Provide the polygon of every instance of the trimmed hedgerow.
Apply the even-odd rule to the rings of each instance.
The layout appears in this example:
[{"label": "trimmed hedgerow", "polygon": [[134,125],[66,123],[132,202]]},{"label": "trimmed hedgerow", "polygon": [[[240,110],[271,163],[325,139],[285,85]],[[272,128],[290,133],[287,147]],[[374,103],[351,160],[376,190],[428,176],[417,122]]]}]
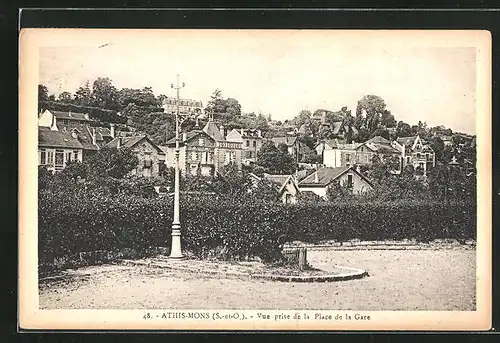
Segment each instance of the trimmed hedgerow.
[{"label": "trimmed hedgerow", "polygon": [[[267,263],[281,259],[281,244],[298,240],[311,243],[329,239],[344,241],[353,239],[368,240],[391,240],[414,239],[418,241],[429,241],[435,239],[476,239],[476,209],[474,204],[458,202],[407,202],[403,201],[386,203],[308,203],[291,205],[254,200],[183,197],[181,201],[182,247],[201,257],[212,256],[227,259],[251,257],[258,257]],[[118,198],[85,192],[53,193],[49,191],[39,191],[39,257],[41,262],[50,263],[54,258],[74,255],[80,252],[101,250],[116,251],[123,249],[147,250],[151,247],[170,247],[170,234],[172,219],[172,199],[168,197],[147,199],[122,195]]]}]

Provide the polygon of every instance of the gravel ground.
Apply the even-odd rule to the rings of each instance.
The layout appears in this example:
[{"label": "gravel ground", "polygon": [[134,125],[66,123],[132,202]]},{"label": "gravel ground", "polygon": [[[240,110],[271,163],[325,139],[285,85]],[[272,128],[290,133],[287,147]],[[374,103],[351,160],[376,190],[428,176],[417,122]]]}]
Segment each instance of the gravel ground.
[{"label": "gravel ground", "polygon": [[335,264],[342,266],[360,268],[369,272],[370,276],[357,280],[326,283],[295,283],[216,277],[142,266],[109,265],[84,268],[79,270],[80,276],[68,277],[61,280],[44,281],[40,285],[40,309],[268,309],[307,309],[384,310],[475,310],[475,250],[456,248],[435,250],[368,250],[346,251],[308,251],[308,260],[314,267],[326,270],[333,270]]}]

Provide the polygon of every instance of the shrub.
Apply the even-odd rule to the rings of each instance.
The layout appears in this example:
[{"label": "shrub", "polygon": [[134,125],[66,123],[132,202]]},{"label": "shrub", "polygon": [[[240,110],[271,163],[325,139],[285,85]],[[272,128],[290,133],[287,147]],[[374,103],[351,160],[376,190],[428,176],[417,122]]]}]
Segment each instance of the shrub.
[{"label": "shrub", "polygon": [[[216,201],[209,197],[181,197],[181,217],[183,248],[200,257],[206,257],[216,252],[220,258],[237,259],[257,256],[267,263],[281,260],[281,244],[285,241],[289,242],[298,240],[312,243],[328,239],[343,241],[352,239],[369,240],[390,240],[413,239],[427,241],[440,238],[475,239],[476,229],[476,208],[474,204],[462,202],[405,201],[378,203],[374,202],[322,203],[305,202],[292,205],[268,202],[252,198],[219,197]],[[170,246],[173,201],[171,197],[158,197],[149,199],[123,194],[119,196],[89,191],[82,188],[75,188],[62,193],[44,189],[39,192],[39,261],[50,263],[55,257],[70,256],[81,252],[101,250],[112,251],[127,249],[146,250],[150,247]]]}]

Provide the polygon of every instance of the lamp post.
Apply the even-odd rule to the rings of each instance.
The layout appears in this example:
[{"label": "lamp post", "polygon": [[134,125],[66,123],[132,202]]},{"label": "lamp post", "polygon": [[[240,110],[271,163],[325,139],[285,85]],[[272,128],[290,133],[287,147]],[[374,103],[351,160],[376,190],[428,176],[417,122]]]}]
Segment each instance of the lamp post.
[{"label": "lamp post", "polygon": [[179,75],[177,75],[177,82],[175,86],[171,83],[171,88],[175,89],[177,94],[175,123],[176,122],[175,151],[175,169],[174,192],[174,215],[172,225],[172,232],[171,234],[172,238],[171,249],[169,258],[174,259],[180,259],[184,257],[181,248],[181,236],[180,213],[180,168],[179,164],[180,148],[180,140],[179,131],[180,127],[179,114],[179,90],[185,86],[184,81],[180,86],[179,81]]}]

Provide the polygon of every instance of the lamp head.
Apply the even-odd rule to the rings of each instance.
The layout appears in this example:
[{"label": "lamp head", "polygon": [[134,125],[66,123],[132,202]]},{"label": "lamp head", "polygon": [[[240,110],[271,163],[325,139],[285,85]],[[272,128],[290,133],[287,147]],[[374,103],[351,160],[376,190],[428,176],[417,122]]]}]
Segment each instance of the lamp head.
[{"label": "lamp head", "polygon": [[183,81],[182,86],[183,87],[185,87],[185,83]]}]

